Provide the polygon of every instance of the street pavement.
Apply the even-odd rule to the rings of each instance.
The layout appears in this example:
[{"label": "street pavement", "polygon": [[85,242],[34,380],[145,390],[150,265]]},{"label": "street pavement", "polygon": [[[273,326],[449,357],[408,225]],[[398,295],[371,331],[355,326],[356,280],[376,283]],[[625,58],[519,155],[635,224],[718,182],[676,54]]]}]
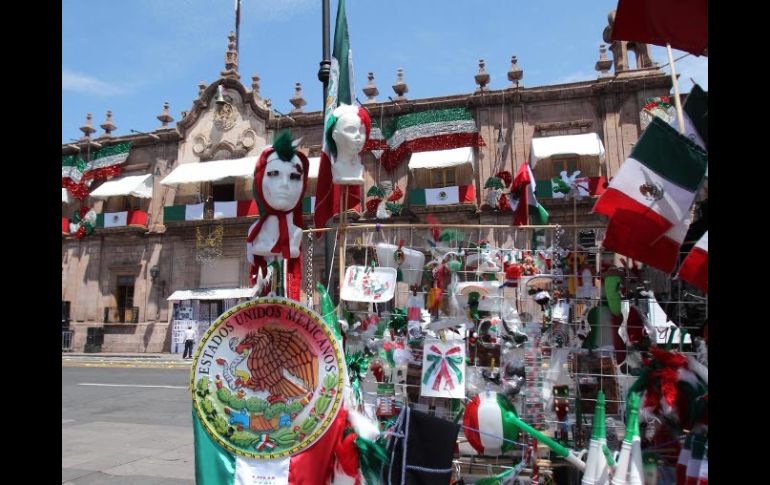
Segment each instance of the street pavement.
[{"label": "street pavement", "polygon": [[[194,485],[194,455],[190,397],[187,388],[190,364],[178,358],[172,363],[161,358],[121,356],[80,357],[62,354],[62,483],[77,485]],[[156,367],[140,368],[139,364]]]},{"label": "street pavement", "polygon": [[155,368],[178,369],[189,369],[192,360],[188,359],[182,359],[181,354],[160,353],[154,354],[140,353],[142,354],[122,353],[62,353],[62,367],[102,367],[125,368]]}]

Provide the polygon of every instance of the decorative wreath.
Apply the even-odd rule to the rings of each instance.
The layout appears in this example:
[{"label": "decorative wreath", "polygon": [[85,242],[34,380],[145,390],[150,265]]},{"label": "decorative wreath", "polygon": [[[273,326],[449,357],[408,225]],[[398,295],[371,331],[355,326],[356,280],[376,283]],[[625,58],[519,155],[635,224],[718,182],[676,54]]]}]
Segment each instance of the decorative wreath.
[{"label": "decorative wreath", "polygon": [[89,235],[93,232],[96,222],[97,215],[92,208],[85,206],[73,213],[72,220],[70,227],[72,234],[75,239],[80,239],[85,236]]}]

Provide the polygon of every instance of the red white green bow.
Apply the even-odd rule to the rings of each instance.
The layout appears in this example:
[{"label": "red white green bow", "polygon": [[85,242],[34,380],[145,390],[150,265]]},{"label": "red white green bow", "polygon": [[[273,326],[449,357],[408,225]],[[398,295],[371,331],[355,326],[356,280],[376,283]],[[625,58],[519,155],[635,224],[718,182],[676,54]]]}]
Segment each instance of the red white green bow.
[{"label": "red white green bow", "polygon": [[455,386],[454,382],[449,372],[449,367],[455,373],[458,385],[462,383],[462,371],[458,366],[462,363],[463,359],[460,355],[455,355],[461,352],[461,348],[457,346],[452,347],[444,353],[436,345],[432,345],[428,348],[430,353],[425,358],[431,363],[423,378],[423,384],[427,384],[431,378],[435,377],[432,389],[438,391],[442,380],[445,381],[445,389],[453,390]]}]

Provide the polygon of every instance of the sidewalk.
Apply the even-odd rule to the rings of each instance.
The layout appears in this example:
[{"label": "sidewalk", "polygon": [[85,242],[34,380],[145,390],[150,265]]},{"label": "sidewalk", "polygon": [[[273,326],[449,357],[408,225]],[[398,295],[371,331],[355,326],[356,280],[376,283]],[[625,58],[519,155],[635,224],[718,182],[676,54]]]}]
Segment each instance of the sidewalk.
[{"label": "sidewalk", "polygon": [[94,358],[127,358],[150,359],[182,360],[182,353],[116,353],[104,352],[94,353],[72,352],[62,352],[62,357]]},{"label": "sidewalk", "polygon": [[136,368],[189,368],[192,363],[192,359],[183,359],[182,354],[170,353],[102,353],[62,352],[62,366],[71,367],[113,367]]}]

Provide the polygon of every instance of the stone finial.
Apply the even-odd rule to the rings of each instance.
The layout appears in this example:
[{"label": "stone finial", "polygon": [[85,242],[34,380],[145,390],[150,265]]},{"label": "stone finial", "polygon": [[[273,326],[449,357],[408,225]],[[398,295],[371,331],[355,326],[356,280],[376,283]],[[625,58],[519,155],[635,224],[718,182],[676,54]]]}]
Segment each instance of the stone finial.
[{"label": "stone finial", "polygon": [[518,87],[520,82],[523,77],[523,70],[518,66],[517,61],[517,56],[513,55],[511,59],[511,67],[507,74],[508,80],[512,82],[513,87]]},{"label": "stone finial", "polygon": [[302,87],[301,83],[297,82],[295,85],[295,95],[290,99],[290,103],[295,107],[289,112],[292,114],[304,112],[303,111],[302,107],[307,104],[305,100],[301,95]]},{"label": "stone finial", "polygon": [[199,94],[199,97],[203,94],[207,86],[205,82],[204,81],[200,81],[198,84],[199,91],[198,96]]},{"label": "stone finial", "polygon": [[106,113],[106,118],[103,124],[99,126],[106,132],[99,138],[107,138],[111,137],[111,132],[116,130],[117,126],[113,123],[112,116],[112,111],[108,110]]},{"label": "stone finial", "polygon": [[83,138],[87,139],[90,138],[91,134],[97,131],[97,130],[93,128],[92,121],[92,113],[87,113],[86,117],[86,121],[84,125],[79,128],[84,134]]},{"label": "stone finial", "polygon": [[396,83],[392,87],[397,96],[395,100],[404,100],[408,99],[403,95],[408,92],[408,85],[404,82],[403,77],[403,68],[397,68],[397,78]]},{"label": "stone finial", "polygon": [[162,128],[168,128],[168,124],[175,119],[170,115],[169,110],[169,101],[164,102],[163,110],[162,114],[157,116],[157,119],[162,122]]},{"label": "stone finial", "polygon": [[252,90],[252,94],[255,99],[260,99],[260,93],[259,95],[260,87],[260,78],[258,74],[254,74],[251,78],[252,78],[252,85],[251,83]]},{"label": "stone finial", "polygon": [[604,44],[600,44],[600,56],[599,60],[595,63],[595,70],[600,72],[599,77],[605,77],[610,76],[609,70],[612,66],[613,62],[608,58],[606,46]]},{"label": "stone finial", "polygon": [[363,104],[369,104],[376,103],[376,97],[379,93],[378,89],[374,83],[374,76],[372,72],[368,72],[368,83],[362,90],[367,97]]},{"label": "stone finial", "polygon": [[479,72],[475,76],[475,80],[479,87],[475,92],[482,92],[486,90],[486,86],[490,80],[490,76],[485,70],[485,63],[484,59],[479,59]]},{"label": "stone finial", "polygon": [[228,45],[228,49],[225,55],[225,70],[220,73],[223,78],[230,78],[239,80],[240,76],[237,70],[238,68],[238,53],[236,49],[235,38],[235,33],[231,31],[228,36],[229,41]]}]

